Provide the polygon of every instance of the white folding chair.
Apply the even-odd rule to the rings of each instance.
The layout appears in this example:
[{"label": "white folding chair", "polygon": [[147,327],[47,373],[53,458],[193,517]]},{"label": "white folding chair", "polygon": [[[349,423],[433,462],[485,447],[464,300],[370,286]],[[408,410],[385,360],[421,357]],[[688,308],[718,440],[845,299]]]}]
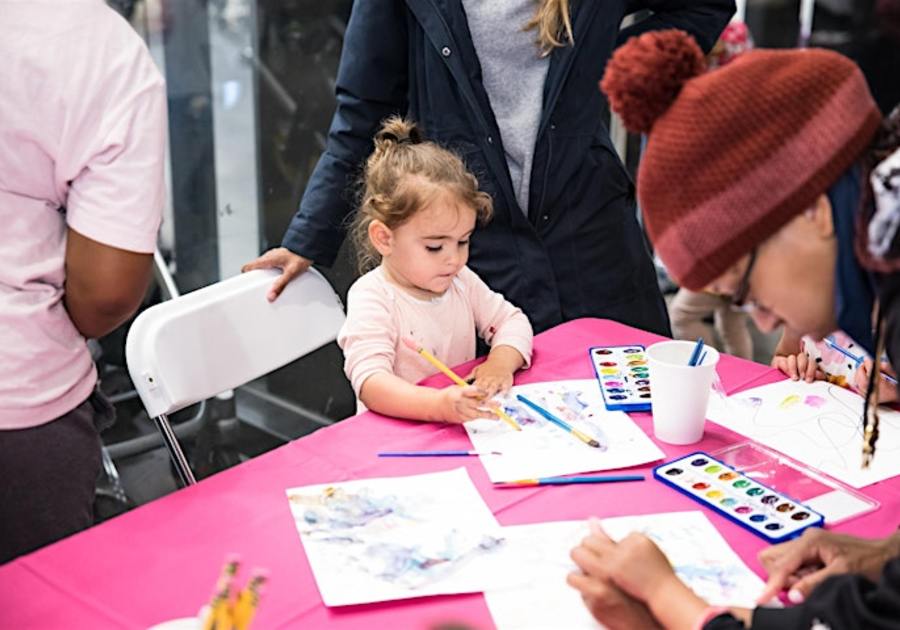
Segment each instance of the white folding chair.
[{"label": "white folding chair", "polygon": [[147,412],[159,428],[184,486],[197,483],[168,418],[169,414],[255,379],[319,348],[335,339],[345,317],[340,300],[327,280],[317,271],[310,269],[288,285],[276,302],[269,303],[265,296],[278,272],[273,270],[248,272],[156,305],[142,312],[132,325],[126,341],[126,361],[131,378]]}]

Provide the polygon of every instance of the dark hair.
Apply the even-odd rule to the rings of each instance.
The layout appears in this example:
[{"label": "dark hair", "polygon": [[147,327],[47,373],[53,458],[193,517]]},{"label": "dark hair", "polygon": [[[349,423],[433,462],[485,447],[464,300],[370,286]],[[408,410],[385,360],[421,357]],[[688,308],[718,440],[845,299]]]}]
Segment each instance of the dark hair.
[{"label": "dark hair", "polygon": [[393,229],[408,221],[416,212],[428,206],[436,194],[447,191],[454,195],[462,204],[473,209],[479,221],[484,222],[490,218],[493,209],[491,196],[479,190],[477,179],[466,168],[461,158],[451,151],[425,139],[420,129],[411,121],[395,116],[385,120],[375,138],[375,150],[367,160],[362,178],[362,191],[361,202],[351,229],[352,237],[357,250],[359,269],[362,274],[380,263],[379,255],[369,240],[368,227],[374,219]]}]

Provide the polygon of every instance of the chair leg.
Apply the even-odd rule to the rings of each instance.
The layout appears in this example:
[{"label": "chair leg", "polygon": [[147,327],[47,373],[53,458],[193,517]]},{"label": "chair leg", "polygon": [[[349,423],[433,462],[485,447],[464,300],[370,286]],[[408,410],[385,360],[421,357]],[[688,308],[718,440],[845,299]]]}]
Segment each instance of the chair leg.
[{"label": "chair leg", "polygon": [[168,418],[166,414],[162,414],[154,419],[168,449],[183,486],[187,486],[196,484],[196,480],[188,462],[175,435]]}]

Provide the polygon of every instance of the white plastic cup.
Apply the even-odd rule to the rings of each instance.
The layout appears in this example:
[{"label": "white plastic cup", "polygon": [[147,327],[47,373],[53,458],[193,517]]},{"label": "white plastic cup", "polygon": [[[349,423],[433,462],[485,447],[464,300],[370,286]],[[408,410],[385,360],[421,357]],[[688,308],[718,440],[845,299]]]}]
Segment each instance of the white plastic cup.
[{"label": "white plastic cup", "polygon": [[646,352],[650,369],[651,397],[654,433],[657,439],[666,443],[679,445],[692,444],[701,440],[703,436],[710,389],[715,377],[715,371],[720,355],[715,348],[704,345],[701,356],[705,350],[706,355],[701,365],[693,366],[687,365],[697,343],[690,341],[666,341],[649,346]]}]

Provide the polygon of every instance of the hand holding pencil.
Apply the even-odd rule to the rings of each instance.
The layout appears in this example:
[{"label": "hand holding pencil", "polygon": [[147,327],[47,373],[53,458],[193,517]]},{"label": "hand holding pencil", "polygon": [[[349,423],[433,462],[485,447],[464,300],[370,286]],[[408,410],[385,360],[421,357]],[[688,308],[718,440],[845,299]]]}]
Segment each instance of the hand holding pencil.
[{"label": "hand holding pencil", "polygon": [[[465,406],[474,399],[483,404],[485,397],[484,393],[471,386],[448,367],[424,348],[419,346],[411,338],[405,337],[402,340],[405,345],[418,353],[462,389],[455,391],[448,391],[444,393],[457,411],[465,411],[459,406]],[[515,420],[498,407],[491,409],[499,418],[519,432],[521,428]]]}]

